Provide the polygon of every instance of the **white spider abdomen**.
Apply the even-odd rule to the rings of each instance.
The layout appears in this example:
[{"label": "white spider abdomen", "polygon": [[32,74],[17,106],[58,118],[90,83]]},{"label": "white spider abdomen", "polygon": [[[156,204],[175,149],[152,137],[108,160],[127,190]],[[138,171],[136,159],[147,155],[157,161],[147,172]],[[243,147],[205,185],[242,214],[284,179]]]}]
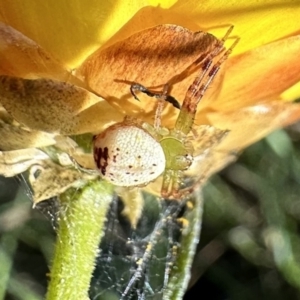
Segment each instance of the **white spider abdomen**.
[{"label": "white spider abdomen", "polygon": [[100,134],[94,137],[94,158],[97,168],[100,172],[103,178],[118,186],[136,186],[146,184],[154,180],[164,171],[166,162],[164,153],[160,144],[148,133],[143,129],[134,125],[129,125],[122,123],[118,123],[108,128]]}]

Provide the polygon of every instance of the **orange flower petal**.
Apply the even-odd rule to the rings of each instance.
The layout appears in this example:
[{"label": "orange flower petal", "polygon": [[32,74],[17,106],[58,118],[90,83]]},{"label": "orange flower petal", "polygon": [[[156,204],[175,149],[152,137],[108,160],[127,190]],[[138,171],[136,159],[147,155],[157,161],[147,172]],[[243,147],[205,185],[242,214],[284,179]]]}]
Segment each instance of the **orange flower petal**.
[{"label": "orange flower petal", "polygon": [[217,110],[224,111],[251,105],[263,100],[276,98],[284,91],[296,83],[300,80],[300,61],[299,57],[300,49],[300,36],[294,36],[266,45],[232,58],[227,62],[223,88],[217,101],[212,102],[210,106]]},{"label": "orange flower petal", "polygon": [[300,117],[300,105],[292,103],[285,103],[277,101],[268,102],[231,111],[222,113],[212,113],[207,116],[211,123],[218,128],[231,130],[228,135],[217,148],[219,151],[227,153],[233,151],[238,151],[246,147],[264,137],[276,129],[289,125],[297,121]]}]

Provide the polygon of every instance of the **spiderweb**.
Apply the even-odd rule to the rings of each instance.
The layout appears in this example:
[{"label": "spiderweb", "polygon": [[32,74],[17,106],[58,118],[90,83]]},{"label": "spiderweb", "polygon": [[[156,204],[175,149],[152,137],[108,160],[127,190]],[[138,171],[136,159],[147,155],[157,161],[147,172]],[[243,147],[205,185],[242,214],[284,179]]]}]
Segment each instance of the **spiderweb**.
[{"label": "spiderweb", "polygon": [[[184,219],[189,209],[186,208],[186,201],[182,201],[159,199],[148,194],[144,194],[144,204],[143,213],[135,229],[130,222],[122,213],[124,206],[123,201],[115,195],[108,212],[105,229],[105,233],[99,246],[99,254],[96,259],[94,272],[92,277],[89,294],[91,300],[115,300],[119,299],[138,300],[156,300],[163,299],[168,284],[172,275],[181,247],[182,230],[184,229],[179,219]],[[36,208],[42,212],[51,222],[53,227],[57,229],[57,218],[60,212],[59,202],[56,198],[52,198],[37,204]]]},{"label": "spiderweb", "polygon": [[136,228],[132,228],[130,222],[121,214],[123,205],[119,198],[113,201],[108,215],[105,235],[100,246],[101,252],[97,259],[95,272],[92,279],[90,293],[90,299],[162,299],[164,290],[169,279],[170,271],[176,257],[176,250],[179,245],[180,232],[181,226],[176,219],[184,212],[183,204],[176,201],[172,201],[164,200],[160,202],[152,196],[146,196],[143,215]]}]

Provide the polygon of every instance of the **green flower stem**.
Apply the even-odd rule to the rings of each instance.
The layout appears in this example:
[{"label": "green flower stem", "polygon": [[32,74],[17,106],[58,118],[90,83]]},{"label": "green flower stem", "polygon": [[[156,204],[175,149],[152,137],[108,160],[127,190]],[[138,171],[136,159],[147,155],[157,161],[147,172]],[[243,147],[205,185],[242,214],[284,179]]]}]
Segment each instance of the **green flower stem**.
[{"label": "green flower stem", "polygon": [[98,253],[99,244],[104,232],[104,226],[108,209],[112,199],[113,190],[111,185],[103,181],[96,180],[90,183],[80,190],[70,189],[60,197],[61,204],[58,234],[54,258],[51,271],[50,282],[46,299],[49,300],[89,299],[88,294],[92,273],[95,265],[95,259]]}]

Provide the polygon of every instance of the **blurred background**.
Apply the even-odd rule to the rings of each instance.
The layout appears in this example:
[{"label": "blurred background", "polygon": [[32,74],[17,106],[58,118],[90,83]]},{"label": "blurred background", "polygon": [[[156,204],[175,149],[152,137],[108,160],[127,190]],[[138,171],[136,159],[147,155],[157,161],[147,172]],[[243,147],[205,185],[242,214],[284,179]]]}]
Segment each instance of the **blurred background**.
[{"label": "blurred background", "polygon": [[[245,150],[236,163],[231,165],[210,179],[203,191],[205,202],[201,239],[193,266],[190,288],[184,299],[193,299],[192,294],[196,290],[198,294],[209,295],[209,299],[217,300],[228,299],[232,300],[239,299],[300,299],[300,237],[299,233],[300,215],[300,124],[276,132]],[[55,231],[51,222],[40,210],[33,209],[28,190],[20,178],[0,178],[0,299],[38,300],[44,298],[48,278],[49,268],[54,247]]]}]

